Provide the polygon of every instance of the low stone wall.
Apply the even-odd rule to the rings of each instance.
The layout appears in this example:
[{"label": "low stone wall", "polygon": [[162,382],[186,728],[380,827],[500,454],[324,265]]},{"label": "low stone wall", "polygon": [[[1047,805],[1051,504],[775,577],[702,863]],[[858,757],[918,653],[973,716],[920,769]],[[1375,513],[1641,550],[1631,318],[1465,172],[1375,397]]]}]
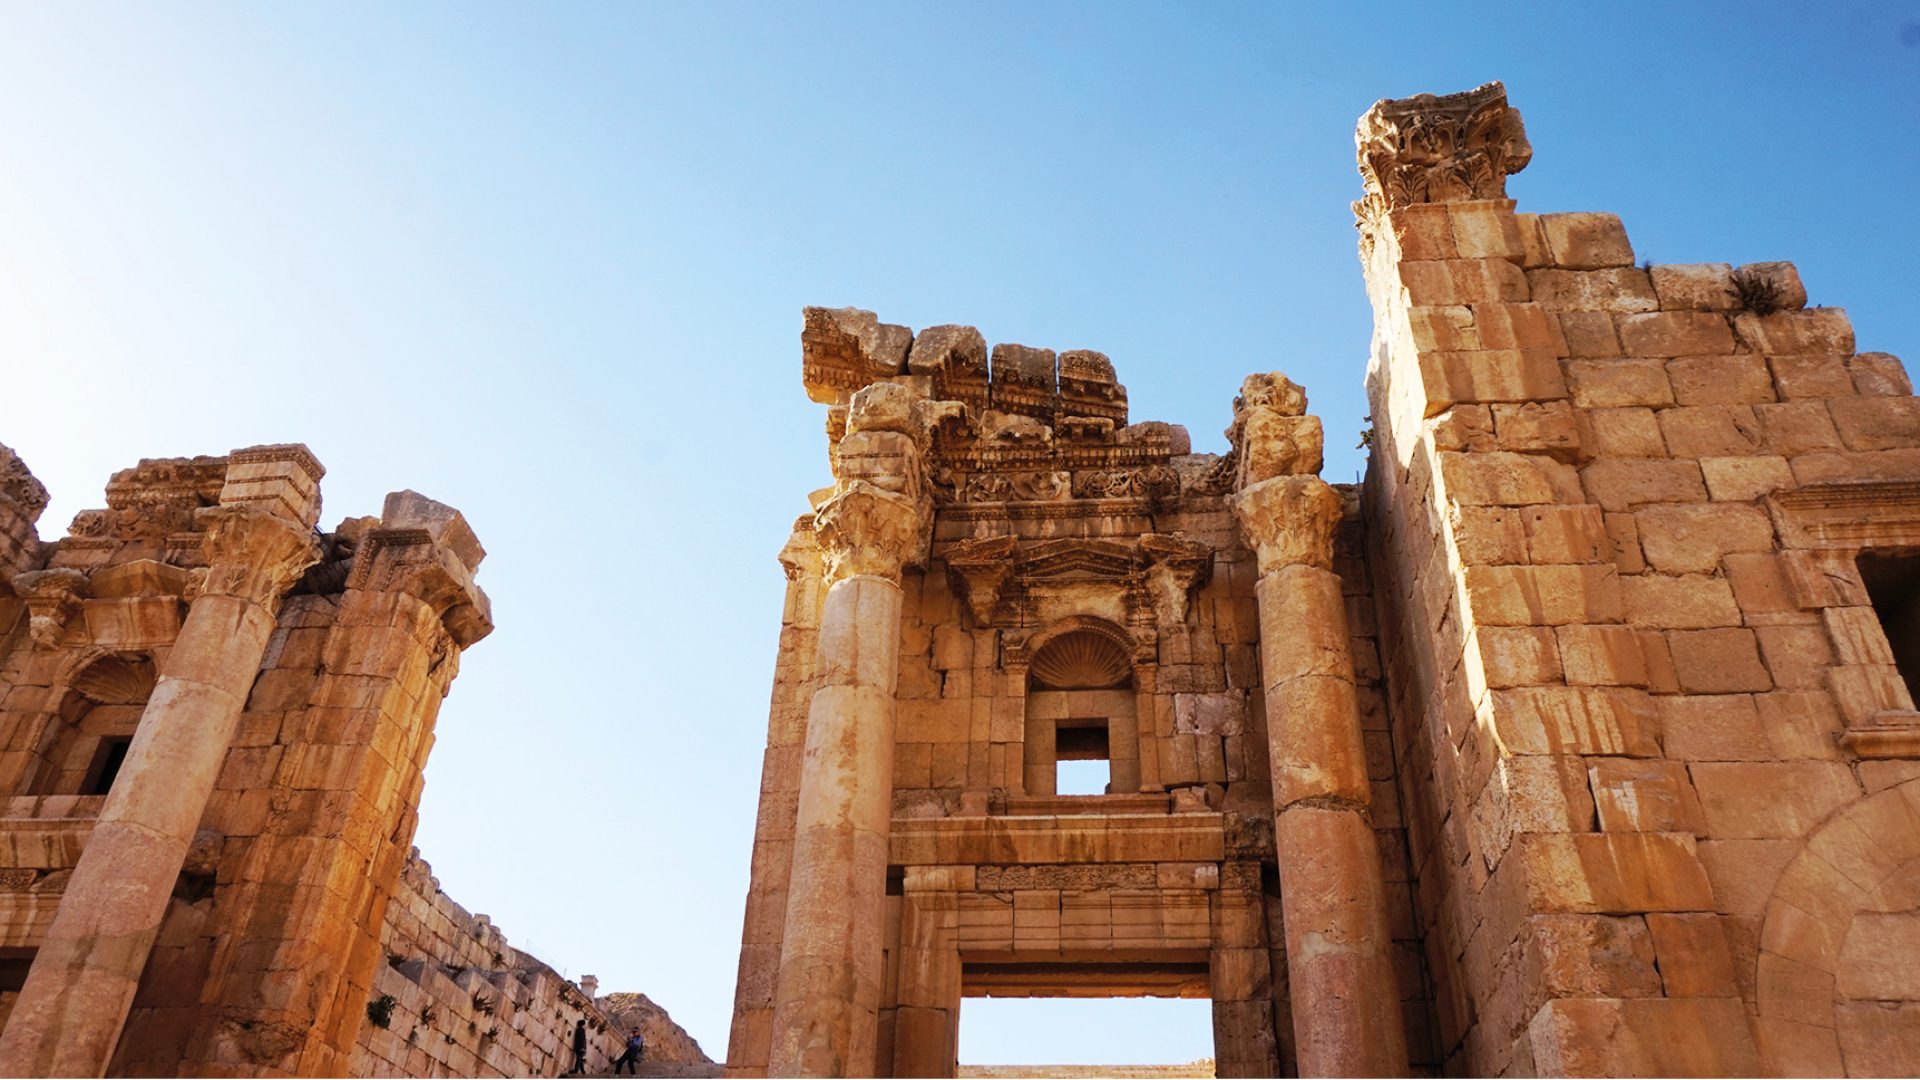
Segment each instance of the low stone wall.
[{"label": "low stone wall", "polygon": [[376,973],[371,1003],[352,1058],[353,1076],[557,1076],[571,1066],[571,1035],[577,1021],[585,1020],[589,1033],[587,1071],[604,1073],[623,1048],[626,1032],[615,1029],[579,987],[536,958],[512,947],[485,915],[474,915],[445,895],[416,849],[407,863],[387,913],[384,937],[387,961]]}]

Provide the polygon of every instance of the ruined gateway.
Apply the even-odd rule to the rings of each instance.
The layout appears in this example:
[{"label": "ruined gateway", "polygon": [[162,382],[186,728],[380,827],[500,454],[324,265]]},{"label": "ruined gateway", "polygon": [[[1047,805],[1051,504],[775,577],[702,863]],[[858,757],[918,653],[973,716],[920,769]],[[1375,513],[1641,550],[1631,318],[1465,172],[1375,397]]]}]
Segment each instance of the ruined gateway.
[{"label": "ruined gateway", "polygon": [[[1920,408],[1895,357],[1858,352],[1844,311],[1812,307],[1791,264],[1638,266],[1619,218],[1603,213],[1517,214],[1504,184],[1532,155],[1518,115],[1497,83],[1463,94],[1380,102],[1359,123],[1359,250],[1374,311],[1369,472],[1358,486],[1321,481],[1322,432],[1301,388],[1279,373],[1249,376],[1236,400],[1228,455],[1192,454],[1183,428],[1129,421],[1125,391],[1104,354],[987,344],[968,326],[907,330],[855,309],[809,309],[802,337],[805,389],[826,411],[833,475],[780,556],[789,576],[728,1060],[732,1075],[953,1076],[961,998],[985,995],[1166,995],[1211,998],[1218,1075],[1876,1075],[1920,1073],[1920,615]],[[1106,794],[1057,795],[1060,762],[1107,761]]]},{"label": "ruined gateway", "polygon": [[302,446],[253,446],[222,457],[148,460],[111,478],[105,509],[81,512],[64,540],[41,545],[33,526],[48,497],[17,457],[0,446],[0,748],[0,1019],[0,1074],[20,1076],[557,1075],[567,1064],[576,1020],[592,1027],[588,1064],[604,1070],[633,1025],[643,1028],[657,1061],[707,1062],[694,1043],[643,996],[596,996],[591,976],[576,984],[509,944],[497,927],[448,899],[410,845],[435,718],[464,650],[491,631],[487,599],[472,578],[485,552],[458,512],[409,491],[389,496],[380,517],[349,518],[328,534],[316,533],[321,466]]},{"label": "ruined gateway", "polygon": [[[1228,455],[1193,455],[1183,428],[1130,420],[1106,356],[987,343],[965,326],[910,332],[857,310],[808,310],[802,338],[805,387],[826,409],[834,475],[780,556],[789,576],[727,1067],[736,1075],[951,1075],[964,995],[1178,995],[1212,1000],[1218,1074],[1895,1074],[1920,1072],[1920,730],[1908,679],[1920,679],[1920,406],[1894,357],[1858,352],[1843,311],[1811,307],[1790,264],[1636,266],[1622,224],[1609,214],[1516,214],[1504,186],[1531,153],[1499,85],[1379,104],[1360,121],[1360,253],[1374,307],[1371,464],[1363,485],[1320,481],[1322,433],[1301,388],[1279,373],[1250,376],[1236,402]],[[320,463],[289,444],[139,464],[55,543],[36,538],[46,492],[0,448],[0,1067],[6,1075],[555,1075],[575,1020],[596,1025],[589,1067],[604,1068],[620,1022],[592,985],[570,984],[444,896],[409,845],[435,717],[465,650],[490,630],[479,543],[457,511],[403,490],[372,516],[318,532]],[[1106,761],[1106,795],[1057,794],[1060,761]]]}]

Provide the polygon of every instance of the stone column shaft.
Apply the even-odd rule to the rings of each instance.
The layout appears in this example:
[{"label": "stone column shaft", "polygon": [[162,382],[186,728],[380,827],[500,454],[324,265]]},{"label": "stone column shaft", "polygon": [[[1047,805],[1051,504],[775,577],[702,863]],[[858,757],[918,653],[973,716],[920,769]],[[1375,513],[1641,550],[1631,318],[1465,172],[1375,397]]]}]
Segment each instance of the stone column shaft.
[{"label": "stone column shaft", "polygon": [[1340,515],[1339,498],[1318,476],[1282,476],[1250,485],[1237,507],[1259,554],[1258,603],[1268,736],[1276,811],[1276,846],[1299,1074],[1303,1076],[1389,1076],[1407,1073],[1407,1057],[1378,850],[1367,814],[1370,799],[1341,582],[1331,570],[1331,537]]},{"label": "stone column shaft", "polygon": [[849,403],[846,433],[837,446],[835,490],[813,516],[828,588],[817,633],[816,686],[809,703],[779,969],[776,977],[767,1072],[772,1076],[840,1077],[877,1075],[879,1020],[885,988],[886,881],[893,787],[895,702],[902,606],[901,575],[905,565],[925,562],[932,517],[920,461],[926,435],[925,399],[901,384],[875,383],[855,393]]},{"label": "stone column shaft", "polygon": [[884,978],[885,885],[891,813],[895,692],[902,597],[899,584],[881,576],[859,575],[836,582],[827,593],[819,631],[818,666],[822,684],[811,699],[801,776],[787,914],[776,990],[769,1076],[835,1076],[872,1075]]},{"label": "stone column shaft", "polygon": [[207,521],[210,551],[217,555],[160,673],[122,767],[90,836],[0,1040],[0,1076],[102,1076],[109,1063],[167,904],[222,764],[272,631],[279,597],[317,553],[310,529],[258,509],[222,506]]}]

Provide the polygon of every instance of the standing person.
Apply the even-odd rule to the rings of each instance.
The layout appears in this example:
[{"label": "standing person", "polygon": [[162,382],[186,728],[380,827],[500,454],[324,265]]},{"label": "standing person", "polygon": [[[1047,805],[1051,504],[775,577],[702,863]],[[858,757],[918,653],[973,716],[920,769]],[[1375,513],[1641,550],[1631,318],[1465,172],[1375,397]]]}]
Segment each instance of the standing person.
[{"label": "standing person", "polygon": [[587,1043],[587,1035],[583,1018],[576,1021],[576,1025],[572,1037],[572,1047],[574,1060],[570,1075],[579,1074],[584,1074],[585,1070]]},{"label": "standing person", "polygon": [[626,1067],[629,1075],[634,1075],[636,1067],[644,1052],[644,1041],[641,1032],[636,1028],[630,1035],[627,1041],[624,1053],[614,1064],[614,1070],[616,1074],[622,1067]]}]

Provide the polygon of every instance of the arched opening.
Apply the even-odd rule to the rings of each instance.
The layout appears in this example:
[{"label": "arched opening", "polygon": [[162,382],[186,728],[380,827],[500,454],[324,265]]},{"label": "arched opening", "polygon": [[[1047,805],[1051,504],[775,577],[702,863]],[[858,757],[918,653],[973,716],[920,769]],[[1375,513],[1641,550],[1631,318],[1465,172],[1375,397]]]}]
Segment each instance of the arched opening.
[{"label": "arched opening", "polygon": [[150,658],[140,654],[107,654],[92,661],[72,678],[30,792],[37,795],[106,795],[122,766],[157,676]]},{"label": "arched opening", "polygon": [[1029,664],[1026,704],[1024,779],[1028,795],[1097,795],[1132,793],[1140,790],[1139,739],[1129,642],[1121,631],[1095,619],[1076,620],[1050,634],[1034,651]]}]

